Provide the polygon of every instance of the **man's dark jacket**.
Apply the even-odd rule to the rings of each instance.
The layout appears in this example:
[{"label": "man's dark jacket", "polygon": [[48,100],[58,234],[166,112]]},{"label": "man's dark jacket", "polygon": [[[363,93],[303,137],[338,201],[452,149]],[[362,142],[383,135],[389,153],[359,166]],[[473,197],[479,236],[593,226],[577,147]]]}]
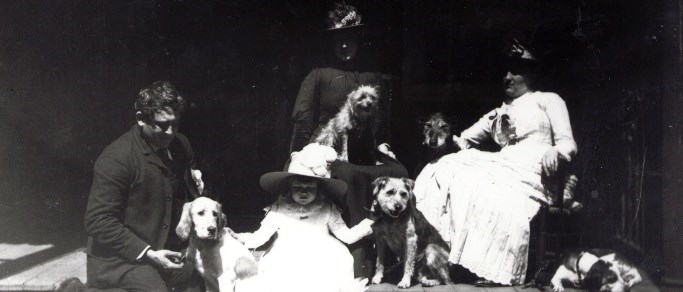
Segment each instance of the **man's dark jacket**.
[{"label": "man's dark jacket", "polygon": [[[141,127],[135,124],[130,130],[107,147],[95,162],[93,180],[85,216],[85,229],[89,235],[87,250],[89,256],[88,275],[105,274],[116,278],[142,262],[136,260],[148,245],[155,250],[163,249],[170,232],[174,232],[175,226],[171,226],[171,216],[173,199],[171,180],[173,174],[170,167],[166,165],[141,136]],[[178,134],[168,147],[175,163],[180,163],[185,171],[183,178],[191,194],[196,197],[196,186],[190,177],[190,167],[194,168],[193,152],[185,135]]]}]

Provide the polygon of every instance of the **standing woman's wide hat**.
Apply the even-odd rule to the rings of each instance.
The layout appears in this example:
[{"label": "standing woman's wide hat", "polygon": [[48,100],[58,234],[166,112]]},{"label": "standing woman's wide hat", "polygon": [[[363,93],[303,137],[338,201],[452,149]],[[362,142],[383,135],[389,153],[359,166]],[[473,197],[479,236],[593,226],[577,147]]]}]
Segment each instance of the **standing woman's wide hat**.
[{"label": "standing woman's wide hat", "polygon": [[312,178],[318,181],[318,188],[325,194],[337,196],[342,196],[346,193],[348,186],[344,181],[331,178],[329,167],[330,163],[337,159],[337,153],[333,148],[315,143],[311,143],[298,152],[293,152],[287,171],[281,172],[272,172],[262,175],[260,179],[260,184],[263,189],[275,195],[281,195],[287,193],[290,188],[292,177],[305,177]]}]

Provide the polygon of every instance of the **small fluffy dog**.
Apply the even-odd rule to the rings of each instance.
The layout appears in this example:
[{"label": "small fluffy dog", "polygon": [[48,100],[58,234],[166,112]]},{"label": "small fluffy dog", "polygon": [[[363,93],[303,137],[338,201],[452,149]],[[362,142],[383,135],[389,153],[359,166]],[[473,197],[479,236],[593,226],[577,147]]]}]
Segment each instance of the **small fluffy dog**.
[{"label": "small fluffy dog", "polygon": [[453,139],[452,131],[453,125],[452,121],[439,111],[430,115],[427,121],[423,122],[423,137],[421,145],[422,145],[416,169],[414,175],[416,177],[427,163],[438,159],[445,155],[459,151],[460,149]]},{"label": "small fluffy dog", "polygon": [[565,290],[563,284],[567,284],[573,287],[582,288],[591,291],[608,291],[613,292],[628,291],[633,286],[641,282],[642,278],[637,268],[633,266],[630,262],[618,254],[611,250],[603,249],[591,249],[586,251],[573,251],[566,253],[563,257],[557,270],[551,280],[551,284],[554,292],[561,292]]},{"label": "small fluffy dog", "polygon": [[378,113],[379,109],[379,95],[377,87],[366,85],[362,85],[347,95],[347,100],[334,118],[330,119],[315,141],[321,145],[333,147],[337,152],[341,161],[348,161],[348,131],[354,129],[363,129],[376,121],[375,117]]},{"label": "small fluffy dog", "polygon": [[404,178],[379,177],[373,183],[375,200],[371,210],[376,220],[372,227],[376,243],[377,254],[376,271],[372,281],[373,285],[381,283],[385,270],[385,262],[387,255],[387,248],[397,255],[404,264],[402,280],[398,283],[398,288],[409,288],[415,271],[417,271],[417,278],[423,286],[434,286],[450,282],[448,257],[449,253],[449,248],[436,229],[426,220],[424,216],[415,206],[415,201],[413,193],[414,181]]},{"label": "small fluffy dog", "polygon": [[200,197],[184,205],[180,221],[175,231],[182,240],[190,240],[185,256],[189,260],[194,261],[197,270],[204,278],[207,291],[217,292],[222,291],[260,291],[256,280],[258,271],[257,264],[253,256],[245,246],[236,239],[236,235],[230,229],[225,227],[226,217],[221,210],[221,205],[217,202],[205,197]]}]

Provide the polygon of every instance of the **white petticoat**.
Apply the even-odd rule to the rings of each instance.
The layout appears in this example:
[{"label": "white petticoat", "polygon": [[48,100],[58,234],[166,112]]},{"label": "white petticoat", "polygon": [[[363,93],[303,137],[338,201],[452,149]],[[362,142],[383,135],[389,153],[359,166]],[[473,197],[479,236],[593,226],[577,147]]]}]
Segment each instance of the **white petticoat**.
[{"label": "white petticoat", "polygon": [[338,240],[326,232],[304,228],[299,229],[295,227],[279,231],[278,236],[271,249],[259,262],[259,277],[271,287],[273,291],[301,291],[305,292],[322,291],[336,292],[345,290],[354,280],[353,259],[347,248]]}]

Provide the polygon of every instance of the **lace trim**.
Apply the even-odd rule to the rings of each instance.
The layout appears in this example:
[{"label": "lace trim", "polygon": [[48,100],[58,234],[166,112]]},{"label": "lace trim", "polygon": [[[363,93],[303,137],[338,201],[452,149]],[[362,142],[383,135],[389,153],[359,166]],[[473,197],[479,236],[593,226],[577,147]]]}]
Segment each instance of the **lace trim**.
[{"label": "lace trim", "polygon": [[277,212],[287,216],[296,217],[300,219],[305,219],[310,217],[315,214],[319,213],[320,209],[324,206],[324,202],[314,202],[307,205],[303,206],[293,203],[286,203],[278,202],[278,208],[272,210],[277,210]]}]

